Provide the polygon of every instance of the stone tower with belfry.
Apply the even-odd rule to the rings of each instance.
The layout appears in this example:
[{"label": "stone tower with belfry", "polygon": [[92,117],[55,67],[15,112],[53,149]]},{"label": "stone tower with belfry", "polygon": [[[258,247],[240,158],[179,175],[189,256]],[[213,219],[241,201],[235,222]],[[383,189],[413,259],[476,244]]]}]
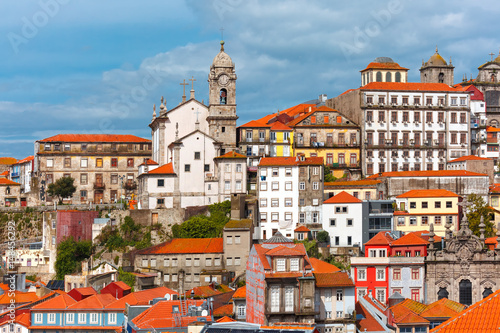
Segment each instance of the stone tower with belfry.
[{"label": "stone tower with belfry", "polygon": [[223,143],[221,153],[221,155],[236,148],[236,121],[238,118],[236,114],[236,84],[237,76],[235,72],[235,66],[230,57],[224,52],[224,41],[221,41],[221,47],[220,51],[213,60],[208,78],[209,86],[209,100],[208,109],[209,113],[207,120],[209,127],[209,135],[218,141]]}]

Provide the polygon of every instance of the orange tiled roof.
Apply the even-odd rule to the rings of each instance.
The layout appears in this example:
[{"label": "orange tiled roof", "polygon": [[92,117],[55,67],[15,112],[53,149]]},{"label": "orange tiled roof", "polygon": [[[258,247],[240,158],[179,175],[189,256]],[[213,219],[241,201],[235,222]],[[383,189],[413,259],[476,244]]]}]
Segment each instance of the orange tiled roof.
[{"label": "orange tiled roof", "polygon": [[339,272],[340,270],[339,268],[322,260],[311,257],[309,257],[313,270],[314,273],[328,273]]},{"label": "orange tiled roof", "polygon": [[328,185],[328,187],[335,187],[354,186],[365,186],[376,185],[382,182],[380,180],[368,179],[362,179],[364,180],[350,181],[346,181],[326,182],[324,183],[325,189]]},{"label": "orange tiled roof", "polygon": [[266,123],[268,122],[264,122],[259,120],[253,120],[249,122],[238,127],[243,128],[249,128],[260,127],[264,127],[266,128],[272,126]]},{"label": "orange tiled roof", "polygon": [[286,166],[309,165],[323,165],[323,157],[309,157],[302,161],[296,157],[265,157],[260,160],[259,166]]},{"label": "orange tiled roof", "polygon": [[231,318],[227,316],[223,316],[225,317],[222,317],[215,321],[218,323],[235,322],[236,320]]},{"label": "orange tiled roof", "polygon": [[392,245],[400,246],[411,245],[426,245],[430,243],[414,233],[407,233],[407,234],[392,242]]},{"label": "orange tiled roof", "polygon": [[486,130],[488,131],[486,132],[500,132],[500,128],[498,128],[491,126],[487,126]]},{"label": "orange tiled roof", "polygon": [[208,286],[201,286],[195,287],[185,292],[185,296],[189,297],[192,295],[196,298],[206,298],[211,296],[218,295],[222,294],[222,292],[215,289],[210,286],[206,285]]},{"label": "orange tiled roof", "polygon": [[466,155],[468,156],[464,156],[451,160],[452,161],[448,161],[448,163],[461,162],[461,161],[474,160],[491,160],[490,158],[486,158],[473,155]]},{"label": "orange tiled roof", "polygon": [[37,300],[40,298],[33,292],[27,292],[17,291],[18,290],[14,291],[14,298],[12,297],[12,293],[11,292],[7,293],[4,293],[4,294],[0,296],[0,305],[10,305],[13,298],[15,301],[15,303],[29,303],[33,301]]},{"label": "orange tiled roof", "polygon": [[10,157],[0,157],[0,165],[11,165],[16,163],[17,161],[17,159]]},{"label": "orange tiled roof", "polygon": [[104,309],[108,305],[116,301],[115,297],[109,294],[95,294],[67,307],[69,309],[75,310],[77,309],[81,310],[100,309]]},{"label": "orange tiled roof", "polygon": [[166,294],[175,295],[179,293],[166,287],[159,287],[157,288],[150,289],[134,292],[129,294],[105,306],[108,309],[125,309],[126,304],[133,305],[148,305],[149,301],[155,298],[163,298]]},{"label": "orange tiled roof", "polygon": [[124,290],[131,290],[131,287],[124,282],[122,281],[117,281],[112,283]]},{"label": "orange tiled roof", "polygon": [[427,170],[425,171],[404,171],[386,172],[381,175],[375,174],[367,178],[374,179],[381,177],[453,177],[476,176],[488,176],[485,174],[478,173],[465,170]]},{"label": "orange tiled roof", "polygon": [[0,178],[0,185],[11,185],[15,186],[20,185],[18,186],[22,185],[6,178]]},{"label": "orange tiled roof", "polygon": [[352,280],[346,272],[335,272],[331,273],[314,273],[315,278],[317,287],[354,287],[354,284]]},{"label": "orange tiled roof", "polygon": [[489,186],[490,193],[500,193],[500,184],[496,183],[494,184]]},{"label": "orange tiled roof", "polygon": [[50,310],[65,309],[74,304],[77,303],[73,298],[66,294],[61,294],[63,295],[57,296],[47,301],[34,306],[31,310]]},{"label": "orange tiled roof", "polygon": [[134,143],[151,143],[151,140],[146,139],[142,138],[132,135],[110,134],[60,134],[38,141],[40,142],[111,142]]},{"label": "orange tiled roof", "polygon": [[233,314],[233,304],[226,304],[224,305],[219,307],[213,310],[213,316],[216,317],[220,317],[229,316]]},{"label": "orange tiled roof", "polygon": [[402,194],[397,196],[396,198],[424,198],[445,197],[460,197],[460,196],[453,192],[443,189],[423,189],[421,190],[411,190]]},{"label": "orange tiled roof", "polygon": [[306,254],[304,250],[305,249],[303,249],[299,247],[290,247],[282,245],[279,245],[274,248],[268,251],[267,251],[266,255],[269,256],[302,256]]},{"label": "orange tiled roof", "polygon": [[173,166],[173,162],[166,164],[152,170],[147,173],[149,174],[175,174]]},{"label": "orange tiled roof", "polygon": [[[422,230],[418,231],[410,232],[425,240],[426,241],[428,241],[429,237],[429,231],[427,230]],[[434,238],[434,242],[441,242],[441,237],[436,235],[432,238]]]},{"label": "orange tiled roof", "polygon": [[246,286],[245,286],[238,288],[234,294],[233,295],[233,299],[236,298],[246,298]]},{"label": "orange tiled roof", "polygon": [[218,157],[215,158],[225,158],[242,159],[246,159],[247,157],[234,151],[232,151],[225,153],[225,154]]},{"label": "orange tiled roof", "polygon": [[20,160],[13,164],[21,164],[29,162],[34,160],[34,156],[29,156],[25,158],[21,160]]},{"label": "orange tiled roof", "polygon": [[147,160],[139,165],[139,166],[148,165],[158,165],[160,164],[155,161],[151,159],[147,159]]},{"label": "orange tiled roof", "polygon": [[453,91],[457,92],[460,91],[446,84],[442,83],[418,83],[410,82],[371,82],[362,87],[361,90],[376,90],[407,91],[438,91],[436,92]]},{"label": "orange tiled roof", "polygon": [[454,316],[461,311],[466,308],[466,306],[448,299],[444,298],[437,301],[427,306],[425,310],[420,313],[420,316],[427,318],[450,318]]},{"label": "orange tiled roof", "polygon": [[390,245],[394,240],[388,233],[387,231],[380,231],[366,243],[365,242],[365,246],[368,245]]},{"label": "orange tiled roof", "polygon": [[80,288],[76,288],[72,289],[80,293],[81,295],[88,296],[97,294],[97,291],[92,287],[84,287]]},{"label": "orange tiled roof", "polygon": [[381,312],[385,312],[386,308],[384,305],[374,298],[373,298],[368,294],[362,297],[373,306]]},{"label": "orange tiled roof", "polygon": [[295,249],[296,251],[291,254],[296,257],[298,254],[303,256],[306,262],[304,267],[310,267],[310,262],[311,258],[306,257],[306,250],[304,244],[300,243],[287,243],[288,245],[277,245],[272,247],[271,248],[272,244],[264,244],[264,246],[260,244],[253,245],[255,250],[259,256],[261,262],[265,270],[271,270],[271,267],[267,258],[267,253],[272,250],[279,247],[286,247]]},{"label": "orange tiled roof", "polygon": [[271,131],[290,131],[293,129],[288,126],[278,121],[275,121],[270,128]]},{"label": "orange tiled roof", "polygon": [[[179,306],[180,302],[178,301],[160,301],[131,320],[139,328],[162,328],[178,326],[185,327],[190,323],[197,320],[197,317],[181,317],[180,325],[175,325],[175,322],[173,312],[173,306]],[[202,306],[203,300],[189,300],[188,305]],[[211,318],[205,317],[209,320]]]},{"label": "orange tiled roof", "polygon": [[138,254],[167,254],[190,253],[223,253],[223,238],[176,238],[143,250],[139,250]]},{"label": "orange tiled roof", "polygon": [[310,228],[309,230],[306,226],[302,225],[303,226],[300,226],[293,231],[295,232],[310,232]]},{"label": "orange tiled roof", "polygon": [[396,321],[397,324],[401,325],[405,325],[426,324],[430,324],[429,320],[426,319],[417,314],[413,313],[415,312],[408,311],[404,316],[400,317],[398,321]]},{"label": "orange tiled roof", "polygon": [[362,203],[362,200],[358,199],[344,191],[342,191],[336,195],[324,201],[324,204],[345,203]]},{"label": "orange tiled roof", "polygon": [[0,177],[7,177],[9,174],[9,170],[7,170],[5,171],[1,173],[0,172]]},{"label": "orange tiled roof", "polygon": [[365,71],[369,69],[392,69],[409,70],[406,68],[402,67],[398,64],[394,62],[381,63],[379,62],[372,62],[368,64],[368,65],[365,69],[360,71],[361,72]]},{"label": "orange tiled roof", "polygon": [[363,332],[382,332],[386,330],[382,327],[379,323],[363,305],[358,301],[355,305],[356,314],[360,314],[365,318],[358,320],[356,320],[356,324],[358,331]]}]

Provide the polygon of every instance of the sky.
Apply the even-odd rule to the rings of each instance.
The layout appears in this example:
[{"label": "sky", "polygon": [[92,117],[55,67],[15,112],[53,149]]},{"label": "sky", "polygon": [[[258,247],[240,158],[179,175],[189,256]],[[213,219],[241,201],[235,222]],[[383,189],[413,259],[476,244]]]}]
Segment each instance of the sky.
[{"label": "sky", "polygon": [[415,1],[393,0],[371,1],[326,1],[192,0],[108,0],[0,0],[0,143],[0,155],[21,159],[34,153],[34,142],[61,133],[131,134],[151,139],[150,123],[154,104],[159,107],[163,95],[169,110],[179,104],[182,97],[181,81],[194,77],[195,99],[208,101],[208,72],[213,59],[220,49],[221,33],[225,42],[225,50],[235,63],[238,78],[236,94],[238,125],[315,98],[322,94],[334,97],[349,89],[360,87],[360,70],[377,57],[387,56],[409,70],[409,81],[418,82],[422,60],[427,61],[438,45],[440,55],[455,65],[455,83],[459,83],[464,75],[476,77],[478,67],[491,59],[490,53],[498,54],[500,47],[499,22],[500,2],[494,0],[476,1]]}]

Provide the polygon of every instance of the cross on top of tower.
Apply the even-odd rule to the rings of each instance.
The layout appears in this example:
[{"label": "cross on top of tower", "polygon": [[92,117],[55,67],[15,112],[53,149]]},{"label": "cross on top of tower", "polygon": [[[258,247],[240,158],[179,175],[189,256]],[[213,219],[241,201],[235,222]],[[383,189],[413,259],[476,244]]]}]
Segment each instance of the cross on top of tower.
[{"label": "cross on top of tower", "polygon": [[489,54],[491,58],[491,62],[493,62],[493,56],[495,55],[493,52]]},{"label": "cross on top of tower", "polygon": [[192,90],[194,90],[194,81],[196,81],[196,78],[195,80],[193,75],[191,79],[188,80],[191,81],[192,85]]},{"label": "cross on top of tower", "polygon": [[189,84],[190,83],[186,83],[185,80],[184,78],[182,83],[179,84],[183,86],[183,92],[182,101],[184,102],[186,101],[185,86]]}]

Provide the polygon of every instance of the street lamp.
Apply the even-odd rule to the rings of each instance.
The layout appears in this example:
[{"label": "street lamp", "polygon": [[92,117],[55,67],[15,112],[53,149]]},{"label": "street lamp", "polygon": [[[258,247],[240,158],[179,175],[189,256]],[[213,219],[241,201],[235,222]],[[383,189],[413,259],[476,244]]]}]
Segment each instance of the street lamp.
[{"label": "street lamp", "polygon": [[123,185],[124,180],[126,177],[126,175],[121,175],[123,176],[118,176],[118,177],[120,181],[120,195],[121,209],[123,209],[123,199],[122,197],[123,187],[124,183]]}]

